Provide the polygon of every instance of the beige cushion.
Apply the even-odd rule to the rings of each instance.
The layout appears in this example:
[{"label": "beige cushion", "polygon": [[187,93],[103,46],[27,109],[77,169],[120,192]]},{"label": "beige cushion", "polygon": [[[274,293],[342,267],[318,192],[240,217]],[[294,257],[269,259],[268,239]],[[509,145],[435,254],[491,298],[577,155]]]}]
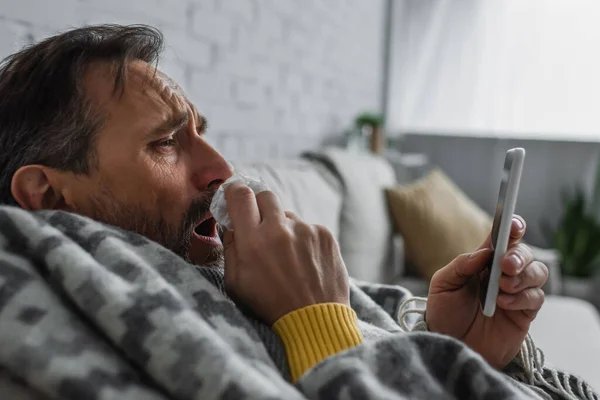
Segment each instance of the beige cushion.
[{"label": "beige cushion", "polygon": [[407,262],[411,262],[424,278],[430,279],[436,271],[454,259],[457,255],[475,250],[485,239],[491,228],[492,219],[471,200],[438,168],[429,173],[422,179],[409,185],[390,188],[386,191],[390,210],[394,221],[395,228],[404,237]]}]

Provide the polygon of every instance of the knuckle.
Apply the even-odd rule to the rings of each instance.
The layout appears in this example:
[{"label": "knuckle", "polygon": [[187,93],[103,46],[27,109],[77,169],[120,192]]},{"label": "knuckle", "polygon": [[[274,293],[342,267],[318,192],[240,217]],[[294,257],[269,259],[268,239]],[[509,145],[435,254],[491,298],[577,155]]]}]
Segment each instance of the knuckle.
[{"label": "knuckle", "polygon": [[318,224],[314,225],[313,224],[314,229],[319,236],[319,237],[329,239],[334,239],[334,235],[333,234],[326,226]]},{"label": "knuckle", "polygon": [[285,224],[277,224],[270,232],[270,241],[271,241],[278,245],[292,241],[293,237],[293,234],[290,228]]},{"label": "knuckle", "polygon": [[296,234],[300,237],[305,238],[315,235],[315,228],[311,225],[304,222],[299,222],[294,223],[294,230]]},{"label": "knuckle", "polygon": [[251,198],[254,196],[254,192],[246,185],[231,185],[225,189],[225,193],[229,201],[230,200],[237,201],[242,200],[246,200]]},{"label": "knuckle", "polygon": [[531,249],[528,245],[521,243],[519,243],[516,248],[515,250],[522,259],[527,263],[533,261],[533,253]]},{"label": "knuckle", "polygon": [[269,190],[264,190],[255,195],[257,199],[258,198],[263,198],[261,197],[270,198],[277,197],[277,195],[273,192]]},{"label": "knuckle", "polygon": [[523,294],[526,303],[533,307],[537,307],[541,305],[544,301],[545,295],[542,289],[540,288],[533,288],[535,289],[530,289],[523,292]]},{"label": "knuckle", "polygon": [[285,215],[288,219],[295,220],[299,220],[299,218],[297,214],[291,211],[285,211]]},{"label": "knuckle", "polygon": [[536,264],[538,267],[542,275],[545,281],[546,280],[549,278],[549,270],[547,266],[543,263],[541,262],[537,262]]},{"label": "knuckle", "polygon": [[247,244],[247,250],[248,254],[253,255],[259,254],[263,251],[263,247],[261,242],[259,240],[255,239],[253,240],[249,240]]},{"label": "knuckle", "polygon": [[525,261],[529,262],[533,261],[533,250],[530,249],[532,248],[523,243],[520,243],[519,246],[521,251],[521,255],[522,253],[525,260]]},{"label": "knuckle", "polygon": [[466,261],[473,253],[462,253],[455,257],[456,258],[452,261],[455,262],[462,263]]},{"label": "knuckle", "polygon": [[539,301],[540,307],[542,306],[545,301],[545,293],[542,289],[538,289],[539,291]]}]

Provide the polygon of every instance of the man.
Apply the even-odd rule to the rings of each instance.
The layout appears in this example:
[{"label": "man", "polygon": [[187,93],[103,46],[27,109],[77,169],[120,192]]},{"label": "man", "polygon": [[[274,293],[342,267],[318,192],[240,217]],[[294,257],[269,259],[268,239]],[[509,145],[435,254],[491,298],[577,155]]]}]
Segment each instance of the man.
[{"label": "man", "polygon": [[[352,312],[348,276],[336,242],[326,229],[304,223],[301,219],[283,209],[276,195],[267,191],[255,196],[247,186],[232,183],[225,191],[234,231],[225,233],[222,245],[208,207],[215,190],[233,174],[228,163],[204,140],[208,122],[173,81],[154,67],[163,45],[160,32],[146,27],[96,26],[72,30],[25,49],[5,60],[0,70],[0,202],[32,211],[60,210],[81,215],[148,237],[193,264],[220,269],[223,265],[226,294],[277,332],[285,348],[293,382],[327,357],[360,345],[364,340],[356,313]],[[479,277],[491,255],[489,239],[474,253],[461,255],[434,276],[430,287],[425,320],[429,331],[454,337],[481,355],[493,367],[501,370],[517,357],[544,297],[541,288],[547,277],[547,267],[533,260],[531,250],[519,242],[525,232],[525,221],[515,216],[511,232],[511,246],[502,264],[503,273],[497,311],[492,319],[483,316],[478,303]]]}]

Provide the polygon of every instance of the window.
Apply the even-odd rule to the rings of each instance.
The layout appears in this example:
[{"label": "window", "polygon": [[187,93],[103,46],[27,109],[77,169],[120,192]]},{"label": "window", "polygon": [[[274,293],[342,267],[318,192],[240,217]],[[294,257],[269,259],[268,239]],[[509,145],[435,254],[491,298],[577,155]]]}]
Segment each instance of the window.
[{"label": "window", "polygon": [[600,2],[593,0],[392,0],[393,13],[390,42],[390,61],[387,100],[388,129],[393,133],[406,132],[551,139],[600,140],[600,19]]}]

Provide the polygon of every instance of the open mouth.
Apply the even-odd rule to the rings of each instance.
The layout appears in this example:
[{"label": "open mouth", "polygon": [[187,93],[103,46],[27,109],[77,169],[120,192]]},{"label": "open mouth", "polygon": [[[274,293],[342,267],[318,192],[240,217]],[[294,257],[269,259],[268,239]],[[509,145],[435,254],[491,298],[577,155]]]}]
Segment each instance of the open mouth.
[{"label": "open mouth", "polygon": [[202,237],[215,237],[217,234],[217,225],[215,220],[212,216],[198,224],[194,229],[195,234]]}]

